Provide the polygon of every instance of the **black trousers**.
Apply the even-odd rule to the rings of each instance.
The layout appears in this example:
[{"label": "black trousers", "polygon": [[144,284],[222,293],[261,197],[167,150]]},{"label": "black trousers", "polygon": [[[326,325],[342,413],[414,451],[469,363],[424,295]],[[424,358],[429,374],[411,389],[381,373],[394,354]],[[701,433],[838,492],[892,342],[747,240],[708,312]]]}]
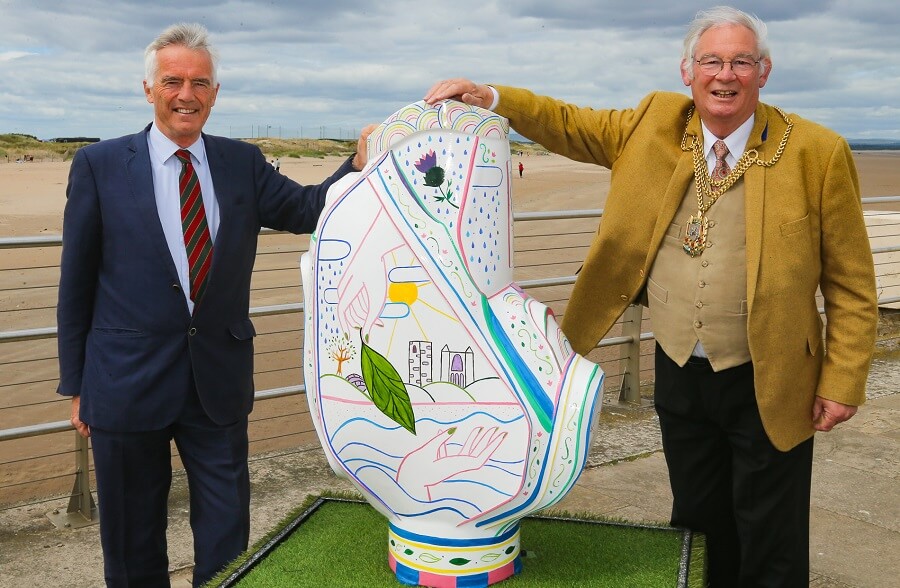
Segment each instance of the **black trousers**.
[{"label": "black trousers", "polygon": [[780,587],[785,588],[807,587],[809,580],[809,510],[813,438],[784,453],[772,445],[763,429],[755,396],[753,366],[749,363],[715,373],[706,359],[692,358],[681,368],[657,345],[655,363],[656,372],[655,405],[659,416],[664,451],[674,498],[671,524],[705,533],[706,537],[709,586],[720,588]]},{"label": "black trousers", "polygon": [[192,394],[178,420],[164,430],[126,433],[92,429],[92,443],[97,483],[101,543],[104,556],[104,574],[108,588],[156,588],[169,586],[167,547],[167,503],[172,477],[170,441],[174,439],[187,474],[190,497],[190,520],[194,543],[194,586],[202,585],[247,548],[250,528],[247,419],[223,426],[214,424],[205,413],[196,394]]}]

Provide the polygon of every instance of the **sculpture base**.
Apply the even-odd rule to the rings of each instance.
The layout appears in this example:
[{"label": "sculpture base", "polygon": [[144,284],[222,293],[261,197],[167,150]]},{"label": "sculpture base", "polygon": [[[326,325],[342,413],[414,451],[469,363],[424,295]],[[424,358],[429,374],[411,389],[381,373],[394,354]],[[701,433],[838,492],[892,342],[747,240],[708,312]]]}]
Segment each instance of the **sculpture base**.
[{"label": "sculpture base", "polygon": [[519,573],[521,569],[519,524],[499,536],[452,539],[425,535],[404,530],[392,523],[389,528],[388,560],[390,566],[402,584],[435,588],[479,588],[494,584]]}]

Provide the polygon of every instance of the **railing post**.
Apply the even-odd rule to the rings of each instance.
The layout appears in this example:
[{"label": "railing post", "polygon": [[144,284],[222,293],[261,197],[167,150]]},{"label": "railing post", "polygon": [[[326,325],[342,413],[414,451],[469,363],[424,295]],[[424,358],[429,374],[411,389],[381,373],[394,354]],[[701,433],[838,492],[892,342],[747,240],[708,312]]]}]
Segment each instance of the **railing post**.
[{"label": "railing post", "polygon": [[642,305],[634,304],[628,307],[623,314],[622,327],[622,335],[631,339],[630,343],[623,344],[620,349],[620,364],[623,369],[622,383],[620,388],[619,401],[637,405],[641,403],[640,392],[640,354],[642,311]]},{"label": "railing post", "polygon": [[88,439],[75,432],[76,444],[75,450],[76,470],[75,479],[66,512],[62,513],[57,509],[46,515],[57,528],[78,528],[99,522],[98,512],[90,489],[89,458],[89,448]]}]

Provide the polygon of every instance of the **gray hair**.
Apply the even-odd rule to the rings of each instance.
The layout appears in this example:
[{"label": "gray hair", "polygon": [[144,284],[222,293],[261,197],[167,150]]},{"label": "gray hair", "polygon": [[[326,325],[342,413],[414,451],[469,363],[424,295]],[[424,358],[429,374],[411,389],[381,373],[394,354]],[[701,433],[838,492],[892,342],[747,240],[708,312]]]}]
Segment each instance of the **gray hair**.
[{"label": "gray hair", "polygon": [[145,80],[149,88],[153,86],[158,67],[157,52],[161,49],[170,46],[183,46],[189,49],[205,51],[209,54],[212,64],[213,86],[217,84],[218,53],[209,41],[209,34],[206,28],[199,24],[179,23],[166,28],[145,50]]},{"label": "gray hair", "polygon": [[764,73],[766,65],[762,61],[771,57],[767,37],[767,25],[756,16],[729,6],[717,6],[707,10],[699,11],[690,25],[684,43],[682,58],[685,70],[689,78],[693,79],[693,69],[691,65],[694,59],[694,52],[701,36],[710,29],[722,26],[735,25],[743,26],[750,30],[755,36],[760,61],[759,65],[760,73]]}]

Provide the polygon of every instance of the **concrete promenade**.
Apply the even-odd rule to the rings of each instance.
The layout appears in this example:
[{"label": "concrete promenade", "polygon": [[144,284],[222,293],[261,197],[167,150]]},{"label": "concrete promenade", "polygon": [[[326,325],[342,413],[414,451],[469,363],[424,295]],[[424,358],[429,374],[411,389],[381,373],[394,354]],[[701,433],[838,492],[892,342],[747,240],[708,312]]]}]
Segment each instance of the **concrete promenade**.
[{"label": "concrete promenade", "polygon": [[[816,437],[811,514],[811,588],[894,588],[900,575],[900,415],[900,359],[875,361],[869,380],[868,401],[851,421]],[[652,407],[624,407],[608,401],[603,408],[600,434],[586,469],[576,486],[558,507],[573,513],[590,512],[627,520],[659,523],[667,521],[671,499],[656,419]],[[37,505],[0,513],[0,587],[40,586],[77,587],[102,587],[102,562],[96,525],[75,529],[55,529],[45,515],[50,510],[67,506],[62,502]],[[332,474],[319,447],[254,460],[250,467],[253,484],[252,543],[269,530],[307,496],[327,489],[351,491],[353,486]],[[170,503],[171,517],[169,536],[173,587],[190,587],[191,540],[187,519],[187,499],[184,476],[176,476]]]}]

